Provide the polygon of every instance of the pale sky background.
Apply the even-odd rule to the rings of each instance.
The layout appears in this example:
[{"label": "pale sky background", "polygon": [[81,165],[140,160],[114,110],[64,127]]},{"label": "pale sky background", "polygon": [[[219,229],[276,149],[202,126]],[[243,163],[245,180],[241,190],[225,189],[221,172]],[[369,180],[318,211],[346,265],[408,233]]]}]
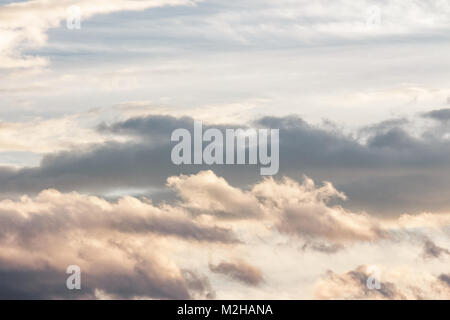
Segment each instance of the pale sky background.
[{"label": "pale sky background", "polygon": [[[51,21],[52,27],[41,26],[38,12],[32,20],[14,21],[20,28],[17,42],[5,43],[7,52],[17,63],[18,69],[5,62],[0,65],[1,78],[0,115],[5,122],[39,124],[48,120],[72,116],[83,117],[82,123],[87,126],[92,125],[86,113],[95,110],[94,122],[121,116],[124,111],[117,111],[117,106],[138,104],[152,110],[163,109],[170,113],[203,114],[204,108],[217,108],[223,119],[252,119],[266,114],[279,116],[297,114],[314,124],[326,119],[351,129],[395,117],[410,116],[423,111],[444,108],[449,104],[449,37],[448,30],[450,5],[445,1],[314,1],[194,1],[188,5],[167,6],[139,11],[119,10],[109,14],[99,14],[81,18],[82,29],[67,30],[64,9],[75,1],[60,2],[62,15],[42,14],[42,20]],[[36,163],[36,157],[30,156],[12,161],[5,158],[4,163]],[[9,14],[4,5],[1,14]],[[10,12],[20,9],[10,5]],[[143,107],[137,113],[146,113]]]}]

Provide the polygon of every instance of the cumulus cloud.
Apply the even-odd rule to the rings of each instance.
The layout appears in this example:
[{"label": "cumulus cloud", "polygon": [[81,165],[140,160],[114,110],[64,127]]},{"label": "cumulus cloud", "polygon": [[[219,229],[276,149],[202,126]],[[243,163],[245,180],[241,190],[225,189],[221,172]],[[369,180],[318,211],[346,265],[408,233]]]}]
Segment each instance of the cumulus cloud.
[{"label": "cumulus cloud", "polygon": [[[43,191],[35,197],[23,196],[18,200],[0,200],[0,273],[4,275],[0,292],[0,296],[23,298],[213,298],[217,295],[206,274],[176,258],[177,247],[189,248],[191,260],[207,247],[219,252],[224,248],[244,248],[252,241],[269,241],[267,245],[275,245],[272,240],[280,235],[292,243],[305,241],[307,249],[324,253],[333,253],[360,243],[379,243],[399,231],[406,233],[428,228],[441,229],[448,226],[448,220],[432,220],[421,217],[404,216],[394,221],[385,221],[360,213],[353,212],[329,203],[332,198],[346,198],[330,182],[318,186],[306,176],[301,184],[289,178],[266,178],[246,189],[234,187],[211,171],[203,171],[195,175],[182,175],[170,177],[167,184],[179,196],[176,202],[155,204],[149,199],[126,196],[114,201],[75,192],[65,193],[52,189]],[[368,293],[361,288],[364,271],[358,270],[343,276],[330,273],[324,286],[348,283],[346,297],[402,298],[412,296],[399,290],[395,281],[385,282],[384,292]],[[209,272],[230,277],[251,287],[267,282],[260,265],[250,262],[224,260],[219,254],[220,263],[209,265]],[[79,265],[83,272],[83,290],[78,295],[64,290],[65,267],[74,264]],[[433,255],[444,253],[442,248],[427,246]],[[319,297],[326,297],[330,290],[326,289]],[[14,287],[14,279],[20,279],[18,287]]]},{"label": "cumulus cloud", "polygon": [[[198,222],[182,209],[163,205],[156,207],[151,202],[129,197],[125,197],[113,203],[97,197],[81,195],[77,193],[63,194],[55,190],[45,190],[34,199],[24,196],[18,201],[4,200],[0,202],[1,235],[0,240],[0,261],[1,285],[0,296],[12,298],[93,298],[98,291],[119,298],[173,298],[184,299],[194,297],[212,298],[214,293],[207,279],[194,271],[180,267],[166,254],[173,249],[173,242],[180,241],[209,245],[220,242],[225,245],[236,244],[238,240],[231,230],[202,222]],[[74,264],[81,266],[83,278],[83,289],[78,295],[65,290],[65,268]]]},{"label": "cumulus cloud", "polygon": [[210,270],[215,273],[222,274],[231,278],[249,285],[255,286],[261,284],[264,280],[262,272],[256,267],[248,264],[242,261],[232,262],[225,262],[225,261],[216,265],[212,264],[208,265]]},{"label": "cumulus cloud", "polygon": [[168,179],[168,186],[176,190],[178,194],[183,200],[183,205],[195,211],[219,215],[223,217],[237,218],[256,217],[263,215],[264,209],[260,204],[255,195],[230,186],[226,180],[215,175],[211,170],[203,171],[195,175],[186,176],[186,175],[172,177]]},{"label": "cumulus cloud", "polygon": [[376,239],[382,236],[382,232],[375,220],[365,214],[356,214],[348,211],[339,206],[328,206],[326,202],[334,197],[345,198],[343,194],[337,191],[331,183],[327,182],[321,187],[317,188],[313,180],[307,178],[300,184],[288,178],[284,178],[280,183],[271,178],[269,178],[255,186],[252,190],[258,198],[262,199],[267,211],[272,213],[277,221],[276,226],[280,232],[314,238],[320,238],[337,243],[343,243],[357,240],[368,241]]},{"label": "cumulus cloud", "polygon": [[231,186],[224,178],[217,176],[213,171],[209,170],[193,175],[184,175],[169,177],[167,186],[175,190],[181,200],[176,204],[195,214],[200,214],[222,219],[253,220],[267,222],[280,233],[301,238],[306,240],[304,249],[310,248],[325,252],[335,252],[344,245],[356,242],[370,242],[392,238],[393,234],[402,232],[406,235],[408,230],[445,229],[450,223],[448,214],[439,214],[423,213],[419,215],[411,215],[405,214],[394,220],[383,220],[362,212],[352,212],[339,205],[334,205],[329,202],[336,198],[345,200],[346,196],[335,188],[330,182],[324,182],[320,187],[311,179],[305,176],[301,183],[286,177],[277,180],[272,177],[264,178],[246,190]]},{"label": "cumulus cloud", "polygon": [[279,232],[307,239],[321,239],[337,244],[349,243],[355,241],[371,241],[384,237],[383,231],[376,220],[366,214],[350,212],[339,206],[331,206],[326,203],[333,198],[345,198],[345,195],[335,189],[331,183],[325,182],[322,187],[317,187],[312,179],[305,177],[303,182],[299,183],[289,178],[284,178],[278,181],[272,178],[266,178],[256,184],[248,191],[244,191],[230,185],[223,179],[208,170],[195,175],[188,176],[184,175],[168,178],[168,186],[174,188],[183,201],[179,204],[192,211],[223,218],[248,219],[261,219],[271,222]]}]

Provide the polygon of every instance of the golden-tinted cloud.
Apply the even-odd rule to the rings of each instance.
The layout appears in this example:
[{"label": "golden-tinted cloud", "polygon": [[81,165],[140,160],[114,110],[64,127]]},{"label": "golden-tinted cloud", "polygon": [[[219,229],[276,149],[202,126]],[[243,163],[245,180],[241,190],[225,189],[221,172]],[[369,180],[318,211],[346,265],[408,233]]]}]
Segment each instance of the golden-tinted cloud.
[{"label": "golden-tinted cloud", "polygon": [[[319,186],[307,177],[300,183],[289,178],[279,179],[267,178],[246,189],[235,188],[211,171],[203,171],[195,175],[182,175],[169,177],[167,185],[178,194],[178,202],[154,204],[150,199],[126,196],[114,201],[78,193],[62,193],[53,189],[44,190],[35,197],[23,196],[17,200],[0,200],[0,273],[3,282],[0,297],[37,298],[212,298],[223,293],[213,284],[222,283],[224,276],[230,278],[253,290],[261,285],[270,286],[280,267],[267,262],[260,254],[277,254],[280,245],[292,255],[302,255],[328,260],[346,251],[352,251],[357,255],[362,253],[360,245],[395,246],[410,239],[411,234],[434,255],[442,253],[445,249],[427,244],[422,233],[430,229],[430,218],[404,216],[394,221],[386,221],[329,204],[333,198],[346,198],[330,183],[326,182]],[[317,284],[316,296],[320,298],[405,298],[427,296],[433,292],[405,291],[388,269],[383,289],[370,293],[362,286],[368,275],[361,267],[354,271],[341,275],[331,272]],[[66,267],[74,264],[80,266],[83,272],[84,290],[77,295],[65,289],[64,272]],[[440,273],[425,284],[431,288],[436,288],[438,297],[445,294],[445,272]],[[448,221],[439,215],[431,225],[435,231],[445,229]],[[238,257],[255,249],[258,254],[243,261]],[[410,277],[403,282],[416,281]],[[289,251],[292,246],[298,250]],[[220,261],[215,264],[208,261]]]}]

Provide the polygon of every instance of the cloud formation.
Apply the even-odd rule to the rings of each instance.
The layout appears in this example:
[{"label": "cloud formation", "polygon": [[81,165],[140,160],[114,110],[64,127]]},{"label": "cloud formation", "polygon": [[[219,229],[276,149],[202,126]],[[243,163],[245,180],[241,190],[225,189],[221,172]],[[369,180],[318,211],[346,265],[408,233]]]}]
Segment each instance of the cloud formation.
[{"label": "cloud formation", "polygon": [[422,274],[407,268],[400,268],[392,270],[387,270],[381,273],[380,289],[370,289],[367,285],[367,279],[373,275],[369,270],[368,266],[362,265],[355,269],[342,274],[338,274],[332,271],[328,271],[321,280],[318,281],[315,288],[315,299],[347,299],[380,300],[430,299],[450,299],[450,287],[445,281],[445,275],[436,276],[428,274]]},{"label": "cloud formation", "polygon": [[258,268],[248,264],[242,261],[232,262],[225,262],[225,261],[216,265],[212,264],[208,265],[210,270],[215,273],[222,274],[236,280],[252,286],[256,286],[262,283],[264,279],[262,272]]},{"label": "cloud formation", "polygon": [[152,0],[148,1],[144,0],[107,0],[95,1],[77,0],[51,1],[33,0],[0,6],[0,37],[2,40],[0,43],[0,68],[21,68],[40,67],[48,65],[46,58],[26,55],[22,52],[24,48],[34,48],[44,46],[47,40],[47,33],[48,29],[58,27],[64,21],[70,17],[68,10],[71,6],[77,6],[80,10],[82,19],[87,19],[95,15],[104,14],[121,11],[138,11],[155,7],[181,5],[191,5],[196,2],[192,0]]},{"label": "cloud formation", "polygon": [[[96,197],[81,195],[77,193],[63,194],[55,190],[45,190],[33,199],[25,196],[16,202],[9,200],[0,201],[0,258],[1,288],[0,296],[12,298],[94,298],[97,291],[119,298],[136,298],[140,297],[184,299],[194,297],[212,298],[214,294],[207,279],[191,270],[180,267],[165,254],[171,250],[171,243],[178,241],[209,245],[216,243],[231,245],[239,242],[231,230],[202,222],[198,222],[182,209],[163,205],[158,207],[149,202],[130,197],[125,197],[114,203]],[[72,264],[80,265],[83,277],[83,290],[77,295],[65,289],[65,269]]]},{"label": "cloud formation", "polygon": [[444,255],[450,255],[450,251],[449,250],[436,245],[432,240],[428,239],[426,239],[424,243],[423,253],[423,257],[426,259],[433,258],[438,258]]},{"label": "cloud formation", "polygon": [[[44,190],[35,197],[23,196],[18,200],[0,200],[0,273],[4,275],[1,286],[0,296],[22,298],[179,298],[214,298],[220,292],[209,279],[214,276],[225,275],[251,288],[267,282],[264,266],[251,259],[247,262],[225,259],[228,248],[238,252],[262,243],[273,250],[276,246],[275,238],[285,239],[292,244],[304,244],[302,254],[320,253],[337,254],[344,249],[349,250],[359,244],[378,244],[386,240],[394,244],[409,239],[407,235],[412,233],[420,237],[427,229],[444,230],[449,224],[449,215],[434,215],[434,220],[425,214],[417,216],[404,215],[394,221],[385,221],[362,213],[352,212],[329,202],[333,197],[346,198],[329,181],[319,186],[306,176],[301,184],[289,178],[266,178],[246,189],[235,188],[209,170],[193,175],[182,175],[170,177],[167,184],[178,196],[178,201],[171,204],[162,202],[156,206],[150,199],[126,196],[114,201],[77,193],[62,193],[54,189]],[[366,292],[361,283],[366,274],[359,269],[344,275],[330,274],[319,287],[318,297],[325,298],[340,296],[359,298],[405,298],[413,295],[399,290],[395,281],[384,282],[384,289],[376,293]],[[83,290],[77,294],[64,289],[65,267],[75,264],[79,265],[83,273]],[[206,263],[205,247],[217,253],[218,264]],[[425,243],[428,252],[436,257],[443,253],[444,249]],[[181,259],[179,250],[184,247],[189,251],[189,260]],[[342,282],[347,285],[344,293],[323,287],[341,287]],[[14,287],[13,281],[18,281],[20,287]]]},{"label": "cloud formation", "polygon": [[[297,116],[283,117],[263,117],[247,127],[280,128],[280,176],[300,177],[306,175],[318,180],[330,181],[348,196],[347,207],[355,211],[366,211],[376,215],[397,216],[405,212],[418,213],[429,211],[444,212],[450,203],[447,191],[449,185],[450,141],[447,137],[449,129],[436,123],[420,133],[406,130],[405,121],[388,121],[362,128],[357,136],[347,134],[339,129],[309,124]],[[104,136],[99,140],[106,142],[88,145],[75,146],[68,151],[46,154],[39,166],[19,169],[8,167],[0,167],[0,178],[3,182],[0,188],[0,194],[4,197],[17,195],[24,192],[34,194],[45,188],[55,188],[62,191],[79,191],[106,194],[118,189],[141,189],[144,193],[158,188],[160,192],[168,177],[179,173],[194,174],[202,170],[211,169],[235,186],[245,186],[259,180],[258,166],[195,165],[175,166],[170,161],[171,144],[168,138],[175,128],[192,129],[193,119],[188,117],[176,118],[170,116],[152,115],[99,126],[98,131]],[[224,130],[225,125],[206,124],[204,128],[215,127]],[[258,214],[251,205],[248,214]],[[408,127],[415,128],[410,121]]]},{"label": "cloud formation", "polygon": [[450,109],[446,108],[445,109],[433,110],[425,113],[422,115],[426,118],[428,118],[446,123],[450,120]]},{"label": "cloud formation", "polygon": [[[449,298],[450,224],[450,153],[448,61],[450,3],[440,0],[406,1],[253,0],[28,0],[0,2],[0,68],[2,75],[0,121],[0,298],[134,299],[301,298],[406,299]],[[192,129],[194,120],[204,120],[204,128],[225,128],[247,127],[280,129],[280,175],[262,180],[258,166],[174,166],[170,160],[170,133],[177,128]],[[65,286],[67,265],[78,264],[82,271],[82,291],[68,291]],[[381,266],[381,289],[369,290],[365,282],[371,275],[369,263]],[[71,5],[81,10],[81,30],[70,30],[65,26]]]}]

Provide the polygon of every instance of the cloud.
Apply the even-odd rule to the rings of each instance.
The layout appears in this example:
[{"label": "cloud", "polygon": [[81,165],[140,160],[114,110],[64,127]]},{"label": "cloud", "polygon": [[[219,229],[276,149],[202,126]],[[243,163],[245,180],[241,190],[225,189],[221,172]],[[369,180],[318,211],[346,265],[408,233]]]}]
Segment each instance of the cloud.
[{"label": "cloud", "polygon": [[[393,3],[389,2],[383,3],[373,0],[368,0],[349,5],[348,1],[342,0],[336,1],[331,4],[325,0],[317,1],[312,3],[304,0],[266,1],[259,1],[249,0],[240,2],[239,10],[233,6],[226,6],[227,10],[221,10],[222,2],[214,0],[207,2],[208,8],[216,9],[206,15],[202,12],[193,12],[194,17],[185,17],[186,30],[176,30],[170,25],[161,26],[162,32],[185,41],[186,37],[195,41],[216,41],[220,40],[229,46],[243,46],[256,45],[260,47],[291,47],[301,44],[334,43],[332,44],[360,41],[367,38],[392,40],[392,37],[409,38],[419,34],[438,34],[441,29],[449,26],[445,16],[450,10],[448,4],[437,0],[410,3],[398,2]],[[203,20],[203,25],[188,23],[199,16]]]},{"label": "cloud", "polygon": [[428,118],[442,122],[447,123],[450,119],[450,109],[441,109],[437,110],[434,110],[427,112],[423,114],[423,117]]},{"label": "cloud", "polygon": [[215,291],[213,289],[209,280],[206,276],[200,275],[190,270],[183,270],[183,275],[189,289],[194,294],[194,298],[201,298],[214,299],[216,295]]},{"label": "cloud", "polygon": [[450,288],[441,280],[442,276],[438,277],[428,274],[422,274],[407,268],[400,268],[388,269],[380,271],[380,289],[369,289],[367,285],[368,278],[374,276],[369,266],[363,265],[353,270],[340,274],[329,271],[315,284],[315,299],[338,299],[379,300],[377,299],[388,300],[423,299],[450,299]]},{"label": "cloud", "polygon": [[331,183],[327,182],[321,187],[317,187],[312,179],[305,178],[302,184],[285,177],[279,183],[272,178],[268,178],[253,187],[252,191],[263,203],[267,212],[271,212],[276,221],[276,227],[280,232],[308,238],[313,238],[325,239],[334,243],[343,243],[355,241],[370,241],[382,237],[382,232],[376,221],[366,214],[356,214],[348,211],[339,206],[328,206],[327,201],[335,197],[346,199],[343,194],[337,191]]},{"label": "cloud", "polygon": [[[83,298],[94,298],[98,292],[118,298],[152,298],[167,299],[210,298],[214,297],[214,291],[206,278],[195,271],[179,266],[171,259],[169,254],[180,241],[189,243],[193,246],[228,245],[238,244],[238,240],[230,229],[217,226],[212,222],[199,222],[182,209],[165,205],[155,206],[150,202],[126,196],[113,203],[97,197],[81,195],[77,193],[64,194],[54,190],[45,190],[34,199],[24,196],[18,201],[6,200],[0,201],[0,279],[1,285],[0,296],[19,299],[62,298],[78,299]],[[66,267],[73,264],[79,265],[82,271],[82,289],[79,293],[69,292],[65,287]]]},{"label": "cloud", "polygon": [[262,272],[257,268],[253,266],[241,261],[235,262],[222,262],[216,265],[210,264],[209,267],[210,270],[215,273],[222,274],[236,280],[252,286],[256,286],[262,283],[264,279]]},{"label": "cloud", "polygon": [[404,212],[439,211],[448,208],[448,198],[445,191],[448,185],[448,164],[450,160],[450,143],[445,135],[429,135],[425,133],[421,136],[405,130],[403,122],[393,122],[388,126],[374,127],[364,141],[337,129],[328,129],[310,125],[298,117],[293,116],[284,118],[266,117],[257,122],[267,127],[280,128],[280,173],[293,176],[297,169],[316,179],[331,181],[350,198],[346,206],[354,210],[363,210],[391,216]]},{"label": "cloud", "polygon": [[[362,41],[368,38],[389,38],[393,36],[407,38],[425,34],[432,34],[440,36],[441,29],[448,27],[447,16],[450,10],[448,4],[438,0],[406,4],[402,2],[394,3],[382,3],[367,0],[352,6],[343,0],[337,1],[331,5],[326,1],[311,3],[307,1],[256,1],[248,0],[238,6],[245,9],[239,11],[232,7],[224,12],[222,3],[215,1],[208,2],[206,8],[215,8],[205,16],[203,9],[199,12],[194,11],[182,20],[177,16],[175,21],[168,23],[157,21],[148,28],[171,39],[175,38],[181,44],[202,41],[220,41],[219,48],[225,43],[243,46],[256,43],[260,46],[276,45],[281,46],[291,46],[295,43],[310,43]],[[5,68],[23,68],[45,66],[49,61],[42,57],[31,56],[24,54],[25,49],[43,47],[46,43],[49,29],[58,27],[68,16],[67,9],[73,5],[80,7],[83,21],[97,15],[125,11],[139,11],[155,7],[197,4],[195,0],[110,0],[101,0],[94,3],[86,0],[45,1],[35,0],[4,5],[0,7],[0,30],[1,34],[0,51],[0,67]],[[380,12],[381,20],[374,26],[366,25],[372,18],[371,8]],[[204,22],[199,25],[191,22],[196,19]]]},{"label": "cloud", "polygon": [[448,286],[450,287],[450,275],[445,274],[441,274],[439,277],[439,281],[440,280]]},{"label": "cloud", "polygon": [[[16,255],[8,257],[2,255],[0,261],[0,279],[1,284],[0,295],[1,299],[95,299],[98,289],[117,299],[152,298],[161,299],[188,299],[196,296],[201,297],[208,297],[211,293],[202,291],[198,284],[194,286],[192,277],[181,271],[171,262],[158,260],[163,257],[156,255],[148,255],[144,256],[142,252],[131,255],[125,251],[119,250],[100,237],[84,237],[72,242],[68,239],[52,237],[52,241],[65,241],[59,245],[44,243],[48,246],[47,250],[40,248],[37,254],[24,248],[20,252],[18,248],[11,247],[5,248],[3,243],[1,249]],[[65,271],[68,265],[76,261],[81,267],[82,290],[78,291],[69,291],[66,287],[66,280],[68,276]],[[34,258],[29,258],[30,265],[18,265],[10,266],[14,257],[19,257],[23,258],[28,255]],[[76,248],[73,244],[77,241],[86,243],[80,243]]]},{"label": "cloud", "polygon": [[123,197],[115,204],[96,197],[81,195],[77,193],[63,194],[55,190],[48,190],[41,192],[34,200],[24,195],[18,203],[7,200],[0,201],[1,238],[6,238],[10,232],[21,234],[20,240],[32,240],[37,236],[70,230],[100,230],[105,229],[126,233],[154,233],[166,236],[173,236],[193,240],[232,243],[237,241],[230,230],[217,227],[199,224],[192,220],[191,216],[179,209],[168,206],[157,207],[153,205],[131,197]]},{"label": "cloud", "polygon": [[175,189],[182,201],[178,205],[188,209],[195,214],[199,213],[224,219],[251,219],[271,222],[279,232],[307,239],[321,239],[336,244],[343,244],[355,241],[373,241],[387,236],[377,221],[366,214],[350,212],[339,206],[330,206],[326,203],[333,198],[345,198],[345,195],[335,189],[331,183],[325,182],[322,187],[317,187],[312,179],[305,177],[301,184],[286,177],[278,181],[272,178],[265,178],[260,182],[253,185],[249,191],[244,191],[229,185],[224,179],[219,177],[210,170],[188,176],[184,175],[168,178],[168,186]]},{"label": "cloud", "polygon": [[[317,297],[401,299],[407,298],[448,297],[449,279],[447,267],[450,193],[450,135],[447,109],[423,111],[446,102],[450,91],[441,82],[446,62],[435,58],[446,53],[450,6],[446,1],[384,2],[364,0],[356,4],[346,1],[268,0],[229,2],[214,0],[201,2],[185,0],[33,0],[0,6],[0,67],[7,78],[1,103],[6,107],[0,129],[1,159],[13,158],[43,158],[40,164],[27,159],[27,167],[0,166],[0,298],[132,298],[165,299],[256,297],[307,297],[318,275],[332,264],[334,269],[317,282]],[[238,126],[280,129],[280,174],[274,178],[261,179],[258,166],[174,166],[170,160],[170,132],[176,128],[192,128],[193,118],[208,121],[207,126],[223,129]],[[371,260],[384,262],[381,291],[369,292],[364,285],[369,273],[365,267],[353,267]],[[123,104],[114,112],[92,113],[93,117],[67,116],[67,112],[116,103],[126,97],[153,101]],[[65,267],[76,263],[82,268],[82,292],[70,292],[65,287]],[[64,26],[70,4],[81,7],[82,31],[69,31]],[[391,114],[394,118],[357,129],[340,128],[329,121],[317,124],[326,109],[326,116],[353,126]],[[379,9],[380,24],[368,27],[368,9]],[[364,45],[373,59],[369,67],[358,43]],[[184,8],[163,8],[138,13],[148,8],[187,4]],[[402,118],[401,111],[417,112],[417,117]],[[229,260],[229,256],[246,257],[245,261]],[[381,70],[389,70],[380,77],[371,77]],[[418,72],[410,64],[426,66]],[[290,111],[303,114],[280,117]],[[55,69],[44,68],[55,60]],[[261,118],[262,113],[279,115]],[[414,266],[414,270],[399,265]]]},{"label": "cloud", "polygon": [[306,241],[302,247],[301,248],[302,251],[311,250],[318,252],[329,254],[337,253],[339,251],[344,248],[342,245],[336,244],[331,244],[323,243],[315,241]]},{"label": "cloud", "polygon": [[438,229],[442,227],[442,226],[446,226],[450,225],[450,216],[448,213],[444,214],[435,214],[428,212],[415,215],[407,214],[403,214],[397,219],[396,223],[399,227],[412,229],[417,228],[421,228]]},{"label": "cloud", "polygon": [[19,122],[0,122],[0,151],[9,152],[14,151],[31,152],[42,155],[65,150],[70,150],[75,147],[79,147],[85,145],[99,144],[112,141],[125,142],[128,138],[117,136],[110,136],[102,134],[96,130],[88,127],[82,123],[83,114],[78,114],[52,119],[34,119],[33,121]]},{"label": "cloud", "polygon": [[442,256],[443,255],[450,255],[450,251],[447,249],[437,246],[432,240],[428,239],[426,239],[424,243],[423,253],[423,257],[426,259],[433,258],[438,258]]},{"label": "cloud", "polygon": [[[448,130],[439,125],[430,127],[422,134],[408,131],[404,121],[389,121],[363,128],[357,138],[339,129],[312,125],[296,116],[280,117],[263,117],[246,127],[280,128],[280,176],[300,177],[303,173],[317,180],[329,180],[349,197],[346,207],[354,211],[365,211],[379,215],[394,216],[407,212],[418,214],[425,211],[444,212],[450,203],[450,198],[446,191],[449,186],[450,141],[446,137]],[[0,192],[4,197],[17,195],[24,192],[32,194],[46,188],[55,188],[62,191],[78,191],[104,194],[122,189],[161,190],[167,177],[180,173],[187,175],[210,169],[227,180],[231,185],[245,186],[260,180],[258,166],[197,165],[175,166],[170,160],[171,144],[168,137],[175,128],[185,128],[192,130],[193,119],[188,117],[177,118],[169,116],[151,115],[146,117],[134,118],[110,124],[100,124],[98,130],[104,137],[99,139],[97,144],[75,146],[68,151],[46,154],[39,167],[28,167],[18,170],[6,167],[0,168]],[[223,130],[228,126],[209,124],[204,128],[215,127]],[[248,213],[255,214],[253,207]]]},{"label": "cloud", "polygon": [[176,190],[179,196],[183,201],[182,205],[194,211],[203,212],[210,214],[219,215],[225,218],[257,218],[263,215],[264,209],[253,194],[230,186],[225,179],[216,176],[211,170],[199,172],[199,174],[187,176],[186,175],[170,177],[167,185]]},{"label": "cloud", "polygon": [[8,4],[0,6],[0,56],[0,68],[20,68],[41,67],[49,64],[47,59],[40,57],[23,55],[23,48],[34,48],[44,46],[47,41],[47,33],[48,29],[60,26],[61,22],[69,18],[68,9],[72,6],[76,6],[80,8],[81,15],[82,19],[87,19],[95,15],[104,14],[121,11],[139,11],[155,7],[181,5],[191,5],[196,2],[192,0],[144,0],[140,1],[134,0],[102,0],[93,2],[85,0],[46,1],[40,0],[35,0]]},{"label": "cloud", "polygon": [[324,182],[320,187],[311,179],[305,176],[302,184],[287,177],[276,179],[272,177],[265,178],[244,190],[231,186],[224,178],[218,177],[213,171],[209,170],[193,175],[181,175],[168,178],[167,186],[175,190],[180,200],[175,204],[189,211],[194,215],[209,216],[220,221],[246,220],[268,223],[279,232],[283,234],[307,240],[304,249],[309,248],[324,252],[334,252],[346,245],[357,242],[372,242],[399,236],[402,232],[406,234],[411,230],[445,229],[450,223],[448,214],[431,214],[409,215],[405,214],[394,220],[386,220],[371,216],[363,212],[354,212],[330,203],[335,198],[346,200],[346,196],[335,188],[330,182]]},{"label": "cloud", "polygon": [[[217,295],[205,272],[207,265],[205,251],[210,250],[221,263],[209,265],[209,272],[225,275],[252,287],[267,281],[264,267],[253,258],[250,264],[240,260],[228,261],[223,258],[231,250],[250,250],[258,243],[268,250],[276,248],[277,238],[292,244],[303,241],[307,243],[306,249],[328,253],[338,254],[344,248],[349,250],[359,244],[395,244],[408,237],[401,236],[413,233],[419,236],[428,228],[441,229],[448,227],[448,216],[442,220],[443,215],[403,216],[394,221],[387,221],[361,213],[352,212],[330,202],[334,197],[345,198],[330,182],[318,186],[306,176],[301,184],[289,178],[266,178],[245,189],[234,187],[211,171],[204,171],[194,175],[169,176],[167,185],[178,195],[178,200],[170,204],[163,202],[157,205],[147,198],[124,197],[111,201],[95,196],[83,195],[77,192],[65,193],[52,189],[42,191],[35,197],[23,196],[17,200],[0,200],[0,268],[1,296],[23,298],[149,298],[166,299],[213,298]],[[377,293],[368,293],[361,287],[364,271],[357,270],[343,276],[331,273],[322,286],[338,287],[348,281],[348,291],[335,294],[361,298],[399,298],[413,296],[399,288],[395,279],[384,282],[385,288]],[[79,294],[65,290],[65,269],[74,263],[82,268],[83,289]],[[317,296],[326,297],[338,289],[320,289]],[[19,287],[14,287],[14,279],[22,279]],[[437,254],[436,248],[428,246],[430,252]],[[247,214],[253,210],[256,214]],[[420,293],[419,297],[429,293]]]}]

